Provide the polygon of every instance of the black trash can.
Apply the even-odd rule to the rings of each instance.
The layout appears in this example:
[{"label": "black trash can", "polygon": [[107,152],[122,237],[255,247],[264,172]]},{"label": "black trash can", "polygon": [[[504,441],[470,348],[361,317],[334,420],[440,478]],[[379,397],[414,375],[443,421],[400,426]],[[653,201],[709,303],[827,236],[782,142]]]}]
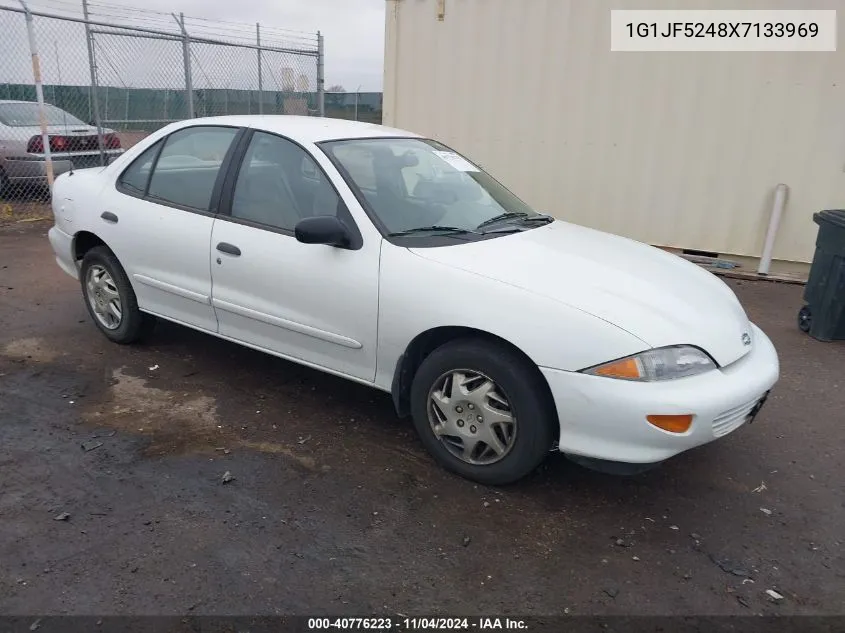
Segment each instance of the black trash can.
[{"label": "black trash can", "polygon": [[822,341],[845,340],[845,210],[825,210],[814,214],[813,221],[819,225],[815,252],[807,284],[804,293],[805,306],[799,311],[798,324],[801,330]]}]

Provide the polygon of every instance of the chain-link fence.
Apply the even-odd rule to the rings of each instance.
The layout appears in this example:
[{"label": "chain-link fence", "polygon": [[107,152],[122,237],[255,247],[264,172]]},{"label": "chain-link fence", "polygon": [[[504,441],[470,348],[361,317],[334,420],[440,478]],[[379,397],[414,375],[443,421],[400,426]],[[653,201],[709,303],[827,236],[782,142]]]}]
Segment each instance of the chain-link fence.
[{"label": "chain-link fence", "polygon": [[327,117],[382,124],[383,92],[325,92],[325,112]]},{"label": "chain-link fence", "polygon": [[102,165],[165,124],[186,118],[235,114],[289,114],[325,116],[322,37],[285,32],[256,25],[247,32],[244,26],[147,11],[143,26],[132,24],[132,16],[108,4],[99,14],[89,13],[86,1],[82,0],[79,16],[61,15],[11,6],[0,6],[0,145],[0,221],[50,213],[47,205],[52,177],[70,169]]}]

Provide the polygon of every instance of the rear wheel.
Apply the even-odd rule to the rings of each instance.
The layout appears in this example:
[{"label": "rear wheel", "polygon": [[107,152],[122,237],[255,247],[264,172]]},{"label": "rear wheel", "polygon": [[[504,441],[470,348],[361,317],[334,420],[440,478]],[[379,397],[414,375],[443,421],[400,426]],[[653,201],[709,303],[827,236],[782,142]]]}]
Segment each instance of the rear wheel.
[{"label": "rear wheel", "polygon": [[471,480],[490,485],[502,485],[515,482],[536,469],[549,452],[554,439],[556,424],[554,412],[536,370],[522,357],[504,346],[477,340],[466,340],[446,344],[433,352],[423,361],[414,378],[411,391],[411,406],[414,423],[423,443],[436,460],[447,469]]},{"label": "rear wheel", "polygon": [[100,245],[88,251],[83,258],[80,275],[83,294],[89,313],[97,326],[106,337],[116,343],[127,344],[138,341],[151,331],[155,322],[155,318],[140,311],[137,304],[137,299],[126,274],[118,260],[111,251]]}]

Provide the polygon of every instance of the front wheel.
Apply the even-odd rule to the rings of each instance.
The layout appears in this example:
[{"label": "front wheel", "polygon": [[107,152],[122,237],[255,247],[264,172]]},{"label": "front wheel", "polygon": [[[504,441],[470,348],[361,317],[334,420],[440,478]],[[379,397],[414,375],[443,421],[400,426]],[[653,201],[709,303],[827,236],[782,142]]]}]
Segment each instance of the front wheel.
[{"label": "front wheel", "polygon": [[557,426],[553,408],[541,382],[542,378],[529,362],[505,346],[478,340],[466,340],[446,344],[432,352],[422,363],[414,378],[411,391],[411,406],[414,425],[425,447],[443,467],[468,479],[489,485],[505,485],[521,479],[537,468],[547,455],[553,443]]},{"label": "front wheel", "polygon": [[155,322],[155,317],[142,313],[138,308],[137,299],[126,274],[119,261],[110,250],[104,247],[95,247],[86,253],[83,259],[80,272],[80,278],[84,299],[90,315],[101,332],[114,343],[127,344],[138,341],[150,332]]}]

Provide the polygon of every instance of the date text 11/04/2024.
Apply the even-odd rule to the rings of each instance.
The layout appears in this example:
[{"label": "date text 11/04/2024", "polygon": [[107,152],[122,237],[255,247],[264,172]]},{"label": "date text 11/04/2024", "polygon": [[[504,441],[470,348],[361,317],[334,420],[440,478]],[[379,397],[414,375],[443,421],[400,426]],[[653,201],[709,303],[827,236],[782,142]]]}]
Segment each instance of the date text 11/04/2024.
[{"label": "date text 11/04/2024", "polygon": [[492,617],[460,618],[428,617],[406,617],[388,618],[384,617],[362,618],[349,617],[345,618],[308,618],[308,630],[361,630],[404,631],[426,630],[431,631],[462,630],[528,630],[528,625],[523,619]]},{"label": "date text 11/04/2024", "polygon": [[743,37],[768,38],[812,38],[819,35],[819,25],[814,22],[801,23],[787,22],[672,22],[663,24],[642,22],[636,23],[630,22],[625,25],[629,37],[696,38],[703,38],[707,37],[716,38]]}]

